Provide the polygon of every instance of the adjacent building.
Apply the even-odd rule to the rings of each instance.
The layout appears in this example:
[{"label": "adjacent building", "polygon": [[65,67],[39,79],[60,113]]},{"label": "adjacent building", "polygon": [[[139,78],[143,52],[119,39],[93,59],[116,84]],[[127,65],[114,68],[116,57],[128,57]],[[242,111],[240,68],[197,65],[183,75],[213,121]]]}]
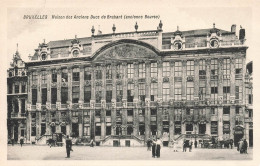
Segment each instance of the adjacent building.
[{"label": "adjacent building", "polygon": [[[242,138],[252,140],[253,111],[252,106],[252,87],[251,78],[246,67],[246,59],[245,30],[241,28],[237,38],[236,25],[231,25],[231,31],[217,29],[214,24],[212,28],[186,31],[177,30],[173,32],[163,32],[161,21],[156,30],[144,31],[138,31],[138,23],[135,24],[133,32],[116,33],[116,26],[113,25],[111,34],[95,33],[95,27],[91,28],[92,36],[74,39],[45,42],[39,45],[34,54],[25,65],[26,71],[25,75],[14,75],[15,67],[14,62],[9,70],[8,88],[13,90],[8,92],[8,113],[12,115],[18,112],[17,117],[9,116],[7,120],[11,122],[9,135],[25,135],[27,142],[44,143],[56,133],[72,136],[74,142],[78,143],[94,139],[97,145],[124,146],[143,146],[148,138],[157,137],[161,138],[166,146],[172,140],[195,139],[199,141],[214,138],[220,140],[234,139],[235,143]],[[20,88],[25,85],[25,93],[16,93],[16,86],[19,82]],[[15,101],[19,102],[22,107],[16,107]],[[26,108],[24,108],[23,102],[26,102]]]}]

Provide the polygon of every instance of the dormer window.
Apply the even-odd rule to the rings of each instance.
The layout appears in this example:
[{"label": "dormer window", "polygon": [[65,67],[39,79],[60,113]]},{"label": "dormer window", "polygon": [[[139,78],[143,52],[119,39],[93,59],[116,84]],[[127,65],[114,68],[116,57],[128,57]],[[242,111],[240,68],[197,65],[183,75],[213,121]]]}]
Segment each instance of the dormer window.
[{"label": "dormer window", "polygon": [[174,45],[174,49],[177,50],[181,50],[182,48],[182,43],[180,42],[176,42]]},{"label": "dormer window", "polygon": [[47,59],[47,55],[46,54],[42,54],[41,57],[42,60],[46,60]]},{"label": "dormer window", "polygon": [[78,50],[74,50],[73,53],[73,57],[78,57],[79,53],[79,51]]},{"label": "dormer window", "polygon": [[210,44],[211,48],[215,48],[219,47],[219,43],[217,39],[212,39],[210,42]]}]

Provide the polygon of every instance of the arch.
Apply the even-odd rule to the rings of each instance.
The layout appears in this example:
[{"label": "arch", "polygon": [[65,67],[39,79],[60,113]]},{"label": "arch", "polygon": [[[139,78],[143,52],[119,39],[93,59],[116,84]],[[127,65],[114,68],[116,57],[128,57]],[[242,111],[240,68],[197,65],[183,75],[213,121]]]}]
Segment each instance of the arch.
[{"label": "arch", "polygon": [[121,39],[123,40],[118,40],[105,45],[100,48],[92,55],[92,59],[95,61],[102,60],[102,61],[106,60],[125,59],[138,59],[142,58],[144,59],[155,58],[159,57],[160,54],[158,49],[151,45],[142,41],[135,40],[131,39]]}]

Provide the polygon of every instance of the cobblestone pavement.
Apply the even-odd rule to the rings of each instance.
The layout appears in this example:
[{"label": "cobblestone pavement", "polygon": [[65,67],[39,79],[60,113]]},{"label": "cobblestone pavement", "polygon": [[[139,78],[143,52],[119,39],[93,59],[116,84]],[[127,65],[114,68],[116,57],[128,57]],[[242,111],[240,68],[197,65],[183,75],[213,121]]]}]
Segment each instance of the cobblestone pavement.
[{"label": "cobblestone pavement", "polygon": [[146,147],[100,147],[78,146],[73,146],[73,152],[71,152],[71,158],[66,158],[66,151],[65,147],[54,147],[50,148],[49,146],[26,145],[22,147],[18,145],[12,146],[8,145],[7,151],[8,160],[252,160],[253,156],[253,149],[248,149],[248,154],[241,154],[235,149],[200,149],[202,148],[193,149],[192,152],[185,152],[179,151],[174,153],[172,148],[164,147],[161,150],[161,158],[152,158],[151,151],[147,151]]}]

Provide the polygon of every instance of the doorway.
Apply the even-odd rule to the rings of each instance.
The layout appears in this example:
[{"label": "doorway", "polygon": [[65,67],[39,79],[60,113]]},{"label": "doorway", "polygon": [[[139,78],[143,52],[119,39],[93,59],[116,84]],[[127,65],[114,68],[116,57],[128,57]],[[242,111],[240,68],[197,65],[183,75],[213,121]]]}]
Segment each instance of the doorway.
[{"label": "doorway", "polygon": [[206,132],[206,124],[199,124],[199,134],[205,134]]},{"label": "doorway", "polygon": [[234,134],[234,145],[237,147],[238,146],[238,142],[243,138],[243,134]]},{"label": "doorway", "polygon": [[18,142],[18,126],[14,126],[14,138],[15,142]]},{"label": "doorway", "polygon": [[72,123],[72,137],[78,137],[79,135],[79,130],[78,123]]},{"label": "doorway", "polygon": [[249,146],[252,147],[253,147],[253,129],[249,129]]},{"label": "doorway", "polygon": [[119,147],[120,144],[119,141],[115,140],[113,140],[113,147]]}]

